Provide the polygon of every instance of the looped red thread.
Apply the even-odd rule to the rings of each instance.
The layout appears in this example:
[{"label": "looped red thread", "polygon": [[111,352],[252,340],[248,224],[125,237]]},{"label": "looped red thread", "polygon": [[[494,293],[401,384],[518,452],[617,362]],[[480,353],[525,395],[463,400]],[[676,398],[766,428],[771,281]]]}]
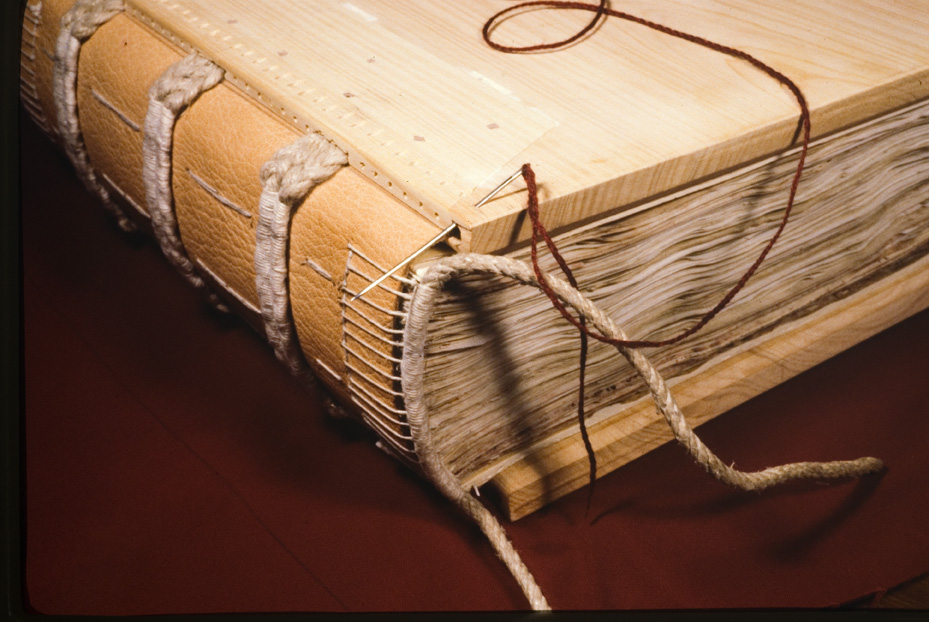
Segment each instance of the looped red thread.
[{"label": "looped red thread", "polygon": [[[811,129],[809,109],[804,96],[798,86],[785,75],[744,51],[727,46],[625,13],[605,7],[605,0],[598,5],[576,2],[563,2],[552,0],[540,0],[509,7],[490,18],[484,27],[485,41],[495,49],[511,53],[520,53],[560,47],[576,40],[593,27],[601,15],[607,15],[634,22],[658,31],[746,61],[783,85],[791,92],[800,107],[802,144],[797,166],[790,188],[787,202],[781,222],[775,232],[754,262],[723,298],[695,324],[674,337],[661,340],[625,340],[609,339],[585,327],[564,308],[550,289],[546,293],[555,307],[570,321],[587,335],[606,343],[632,348],[653,347],[671,345],[697,332],[726,307],[757,270],[781,234],[790,216],[807,155]],[[489,39],[492,27],[502,16],[528,6],[541,6],[554,9],[588,10],[596,13],[595,18],[577,34],[559,42],[514,48],[503,46]],[[561,269],[572,284],[576,283],[573,275],[541,221],[538,208],[538,199],[531,167],[528,163],[521,169],[528,188],[531,184],[527,207],[533,229],[533,264],[537,265],[536,250],[538,237],[542,237]],[[543,284],[543,291],[549,288]]]},{"label": "looped red thread", "polygon": [[[799,87],[788,77],[745,51],[724,45],[626,13],[609,8],[606,0],[602,0],[597,4],[551,0],[538,0],[521,3],[505,9],[492,16],[485,24],[482,31],[485,42],[494,49],[507,53],[528,53],[561,48],[578,40],[591,31],[604,16],[616,17],[710,49],[744,61],[763,72],[789,90],[800,108],[801,149],[782,218],[778,227],[756,259],[724,297],[694,324],[674,337],[658,340],[625,340],[609,338],[588,328],[583,320],[574,317],[564,306],[544,278],[538,262],[538,242],[542,239],[571,285],[577,288],[576,279],[541,220],[535,174],[529,164],[524,164],[521,172],[528,189],[527,212],[532,226],[531,249],[531,262],[541,288],[557,311],[580,331],[582,340],[580,359],[580,382],[578,415],[581,432],[590,462],[591,495],[596,472],[596,464],[584,421],[584,381],[587,352],[587,336],[611,345],[629,348],[658,347],[674,344],[696,333],[724,309],[743,288],[764,261],[785,228],[792,210],[808,152],[811,132],[810,112],[805,97]],[[559,10],[584,10],[596,13],[591,21],[571,37],[559,41],[519,47],[506,46],[493,41],[491,37],[494,27],[503,17],[531,6]]]},{"label": "looped red thread", "polygon": [[554,50],[568,45],[580,39],[593,30],[607,11],[607,0],[601,0],[598,6],[594,7],[596,12],[590,22],[573,35],[563,40],[550,43],[545,43],[528,46],[505,46],[492,40],[491,33],[494,27],[506,16],[519,10],[535,7],[561,9],[568,8],[577,8],[588,11],[593,5],[585,5],[581,7],[566,7],[561,5],[570,3],[551,2],[544,0],[536,0],[523,3],[501,10],[490,18],[485,24],[482,30],[483,37],[486,43],[495,50],[507,53],[526,53],[547,50]]}]

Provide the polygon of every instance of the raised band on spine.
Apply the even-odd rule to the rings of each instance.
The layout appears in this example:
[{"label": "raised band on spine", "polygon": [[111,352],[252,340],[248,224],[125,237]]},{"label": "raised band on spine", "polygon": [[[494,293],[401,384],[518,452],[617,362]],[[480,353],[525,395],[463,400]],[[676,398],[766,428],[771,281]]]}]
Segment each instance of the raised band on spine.
[{"label": "raised band on spine", "polygon": [[123,0],[77,0],[73,6],[63,15],[56,44],[53,74],[53,94],[62,144],[80,179],[88,189],[99,196],[104,206],[116,219],[123,231],[131,231],[136,228],[119,206],[114,202],[94,171],[81,132],[77,104],[78,59],[81,46],[98,28],[124,9]]},{"label": "raised band on spine", "polygon": [[219,308],[225,310],[197,272],[182,243],[174,207],[172,184],[172,157],[174,129],[179,115],[202,94],[221,82],[224,75],[223,70],[197,53],[191,54],[169,67],[151,86],[149,92],[149,104],[144,125],[143,152],[143,168],[142,172],[148,210],[151,217],[154,234],[165,256],[192,285],[208,293],[211,302]]},{"label": "raised band on spine", "polygon": [[317,134],[309,134],[280,149],[261,169],[262,192],[259,204],[259,216],[256,228],[256,244],[254,260],[257,291],[266,335],[280,361],[284,363],[293,374],[307,381],[312,381],[312,374],[303,356],[298,342],[291,312],[288,277],[288,253],[292,212],[315,186],[329,178],[348,162],[346,154]]}]

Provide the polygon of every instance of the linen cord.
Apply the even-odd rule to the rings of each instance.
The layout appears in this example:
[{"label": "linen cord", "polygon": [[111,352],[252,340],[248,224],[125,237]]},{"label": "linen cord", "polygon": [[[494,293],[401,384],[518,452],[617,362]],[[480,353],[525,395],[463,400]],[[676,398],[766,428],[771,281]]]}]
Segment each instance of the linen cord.
[{"label": "linen cord", "polygon": [[77,101],[78,60],[82,44],[102,25],[125,9],[122,0],[79,0],[61,17],[59,34],[56,41],[53,74],[53,96],[60,135],[64,149],[82,182],[88,190],[98,195],[105,209],[111,213],[124,231],[134,231],[136,227],[123,211],[113,200],[93,169],[81,132]]},{"label": "linen cord", "polygon": [[[425,349],[429,322],[438,294],[451,279],[468,274],[498,275],[511,278],[523,284],[541,288],[539,278],[531,264],[506,257],[475,254],[462,254],[439,260],[428,269],[414,291],[404,332],[405,349],[401,373],[409,426],[425,473],[438,489],[476,521],[523,590],[534,610],[549,607],[538,587],[493,515],[463,487],[460,481],[451,471],[433,443],[424,396]],[[883,461],[873,457],[827,462],[802,462],[786,464],[746,473],[726,464],[703,443],[687,422],[662,376],[641,352],[621,344],[614,345],[644,380],[657,407],[677,440],[706,471],[723,483],[744,490],[758,491],[794,479],[858,477],[883,469]],[[556,296],[604,335],[612,339],[625,340],[626,336],[605,313],[579,291],[564,280],[543,272],[545,283]]]},{"label": "linen cord", "polygon": [[[262,192],[259,203],[259,216],[256,228],[256,244],[254,258],[257,291],[266,335],[274,350],[276,356],[294,375],[311,384],[315,384],[315,379],[300,349],[291,313],[288,277],[289,242],[292,212],[315,186],[326,180],[347,164],[347,155],[318,134],[312,133],[304,136],[276,152],[263,166],[260,173]],[[335,409],[335,403],[330,403],[329,410]]]},{"label": "linen cord", "polygon": [[207,293],[210,302],[223,311],[228,311],[198,274],[183,245],[176,216],[172,185],[172,157],[174,129],[179,115],[202,94],[221,82],[224,75],[223,70],[197,53],[191,54],[170,66],[151,86],[149,92],[149,104],[144,124],[142,176],[146,193],[146,200],[155,237],[168,261],[196,288]]}]

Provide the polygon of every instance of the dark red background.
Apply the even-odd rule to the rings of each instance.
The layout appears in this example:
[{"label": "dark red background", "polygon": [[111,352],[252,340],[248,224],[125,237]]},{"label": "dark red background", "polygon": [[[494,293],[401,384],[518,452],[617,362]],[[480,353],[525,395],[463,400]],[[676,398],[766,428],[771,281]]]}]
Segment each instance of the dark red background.
[{"label": "dark red background", "polygon": [[[522,594],[478,531],[427,484],[375,448],[370,437],[354,428],[327,421],[316,402],[279,365],[262,339],[244,324],[210,311],[165,261],[154,243],[122,234],[77,182],[67,161],[30,125],[23,128],[23,207],[25,367],[25,583],[29,605],[38,612],[70,614],[149,614],[177,612],[502,609],[526,607]],[[929,570],[929,375],[929,313],[924,312],[700,428],[705,441],[725,459],[747,470],[794,460],[824,460],[874,455],[886,459],[887,472],[859,481],[796,483],[759,494],[730,490],[705,475],[677,446],[668,445],[600,480],[589,518],[584,518],[585,492],[574,494],[506,529],[555,608],[817,607],[835,605],[887,588]]]}]

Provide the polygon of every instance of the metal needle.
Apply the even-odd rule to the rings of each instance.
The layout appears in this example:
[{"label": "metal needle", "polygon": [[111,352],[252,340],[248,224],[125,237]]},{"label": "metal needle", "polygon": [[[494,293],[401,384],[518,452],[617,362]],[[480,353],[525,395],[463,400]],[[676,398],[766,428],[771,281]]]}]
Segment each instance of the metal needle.
[{"label": "metal needle", "polygon": [[[441,241],[448,237],[457,225],[453,223],[432,239],[402,261],[378,278],[352,297],[352,301],[356,300],[377,286],[393,274],[408,264],[425,251]],[[476,209],[480,207],[490,200],[522,174],[522,169],[518,170],[496,187],[475,205]]]},{"label": "metal needle", "polygon": [[352,301],[356,300],[377,286],[393,274],[408,264],[421,254],[436,244],[448,237],[457,226],[457,224],[453,222],[432,239],[402,261],[368,285],[361,291],[352,297]]},{"label": "metal needle", "polygon": [[513,174],[496,187],[493,190],[477,203],[475,204],[474,208],[479,208],[485,204],[516,179],[522,175],[522,168]]}]

